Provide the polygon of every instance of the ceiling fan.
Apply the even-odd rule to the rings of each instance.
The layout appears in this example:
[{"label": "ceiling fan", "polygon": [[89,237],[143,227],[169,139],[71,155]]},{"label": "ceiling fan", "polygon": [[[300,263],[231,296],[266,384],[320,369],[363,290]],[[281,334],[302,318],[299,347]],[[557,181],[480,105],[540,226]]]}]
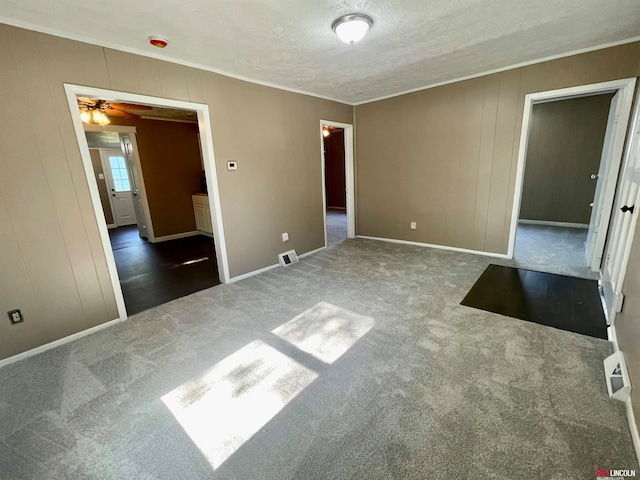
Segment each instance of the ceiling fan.
[{"label": "ceiling fan", "polygon": [[78,104],[81,114],[82,121],[86,123],[96,123],[102,125],[110,123],[108,116],[115,116],[136,119],[142,118],[140,116],[126,110],[152,110],[153,107],[145,105],[134,104],[118,102],[111,102],[104,100],[88,98],[89,97],[78,97]]}]

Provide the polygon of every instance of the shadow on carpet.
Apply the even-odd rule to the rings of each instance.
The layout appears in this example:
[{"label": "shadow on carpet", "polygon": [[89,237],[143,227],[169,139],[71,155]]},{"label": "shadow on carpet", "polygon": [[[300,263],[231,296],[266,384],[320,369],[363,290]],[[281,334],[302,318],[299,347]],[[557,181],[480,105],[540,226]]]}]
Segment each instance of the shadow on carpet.
[{"label": "shadow on carpet", "polygon": [[493,265],[488,266],[461,303],[463,305],[507,316],[601,339],[607,339],[606,322],[601,303],[596,281],[509,267]]}]

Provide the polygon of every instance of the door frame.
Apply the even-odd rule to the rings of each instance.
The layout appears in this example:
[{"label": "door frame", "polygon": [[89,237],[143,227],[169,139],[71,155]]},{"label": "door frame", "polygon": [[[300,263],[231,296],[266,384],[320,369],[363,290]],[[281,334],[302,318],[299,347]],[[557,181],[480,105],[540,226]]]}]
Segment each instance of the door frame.
[{"label": "door frame", "polygon": [[225,284],[230,282],[227,251],[222,216],[209,109],[208,105],[204,104],[169,99],[65,83],[64,87],[73,125],[77,139],[100,236],[115,297],[120,320],[127,320],[127,313],[106,223],[91,160],[83,122],[80,118],[77,100],[78,96],[92,97],[115,101],[189,110],[195,111],[197,115],[206,179],[208,186],[217,262],[220,281]]},{"label": "door frame", "polygon": [[319,131],[321,159],[323,212],[324,232],[324,246],[327,247],[326,203],[327,205],[326,192],[326,183],[325,164],[324,145],[322,132],[323,126],[328,126],[342,128],[344,132],[345,170],[346,198],[347,232],[347,238],[355,238],[355,179],[354,156],[354,137],[353,124],[344,123],[326,120],[320,120],[320,127]]},{"label": "door frame", "polygon": [[529,94],[525,95],[524,107],[516,174],[507,258],[513,258],[514,254],[517,227],[520,211],[525,170],[526,155],[531,124],[532,110],[534,104],[614,92],[620,95],[619,99],[618,114],[613,126],[606,128],[613,128],[611,137],[613,143],[606,161],[610,162],[607,177],[604,181],[602,192],[602,215],[599,226],[607,226],[598,231],[597,240],[601,247],[594,248],[594,255],[592,259],[587,259],[588,265],[595,271],[600,271],[600,264],[594,269],[594,259],[599,255],[601,260],[604,250],[604,244],[607,237],[616,189],[623,153],[636,82],[635,77],[617,80]]}]

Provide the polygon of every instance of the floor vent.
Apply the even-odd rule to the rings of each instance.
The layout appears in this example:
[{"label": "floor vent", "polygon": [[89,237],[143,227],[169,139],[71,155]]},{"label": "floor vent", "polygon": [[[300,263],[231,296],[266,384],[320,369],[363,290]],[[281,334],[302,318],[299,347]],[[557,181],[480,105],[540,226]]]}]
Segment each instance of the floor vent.
[{"label": "floor vent", "polygon": [[293,263],[295,263],[299,261],[297,254],[295,250],[292,250],[285,252],[278,255],[279,257],[279,263],[283,266],[289,265]]},{"label": "floor vent", "polygon": [[618,351],[613,354],[604,360],[604,366],[606,378],[607,389],[610,397],[623,401],[626,401],[630,394],[631,386],[629,377],[624,358],[621,351]]}]

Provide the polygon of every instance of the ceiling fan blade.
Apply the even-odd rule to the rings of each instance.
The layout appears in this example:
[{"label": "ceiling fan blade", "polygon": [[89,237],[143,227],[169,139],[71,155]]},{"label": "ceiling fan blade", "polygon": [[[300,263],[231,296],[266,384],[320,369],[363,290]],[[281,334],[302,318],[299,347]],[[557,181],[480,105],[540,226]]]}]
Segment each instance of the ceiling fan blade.
[{"label": "ceiling fan blade", "polygon": [[113,108],[111,108],[104,111],[104,113],[108,116],[115,116],[127,118],[138,119],[141,117],[138,115],[132,114],[124,111]]},{"label": "ceiling fan blade", "polygon": [[128,103],[120,103],[116,102],[114,103],[109,103],[109,104],[112,108],[119,109],[145,110],[151,110],[154,108],[153,107],[145,105],[132,104]]}]

